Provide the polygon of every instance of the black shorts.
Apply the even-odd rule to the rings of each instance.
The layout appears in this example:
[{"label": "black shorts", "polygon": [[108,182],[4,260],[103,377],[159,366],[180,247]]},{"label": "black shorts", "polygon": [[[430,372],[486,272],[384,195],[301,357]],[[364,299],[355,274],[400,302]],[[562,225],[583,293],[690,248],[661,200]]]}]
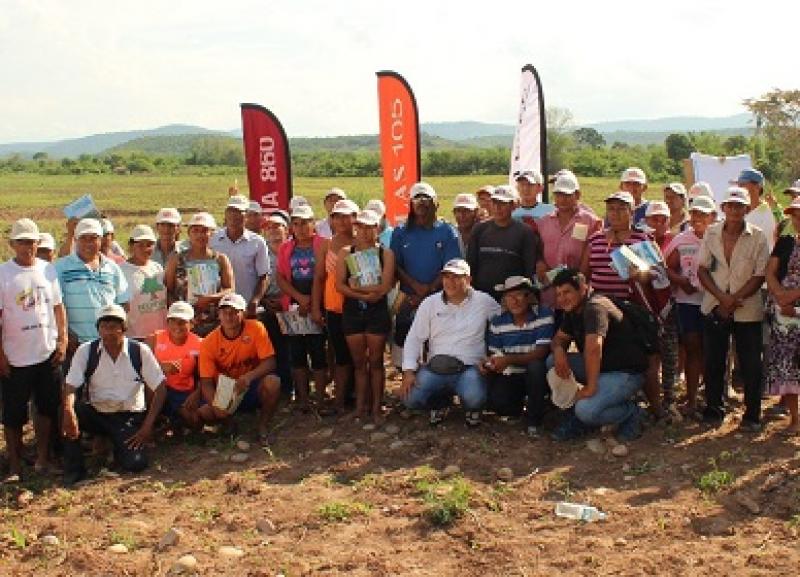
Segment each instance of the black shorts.
[{"label": "black shorts", "polygon": [[343,331],[342,314],[329,311],[326,311],[326,323],[328,338],[334,352],[334,358],[336,366],[347,366],[353,364],[348,345],[345,339],[345,334]]},{"label": "black shorts", "polygon": [[342,316],[342,330],[345,336],[357,334],[361,334],[388,335],[391,330],[391,319],[386,302],[369,305],[365,308],[355,307],[346,307]]},{"label": "black shorts", "polygon": [[28,422],[28,403],[32,394],[38,414],[54,419],[58,416],[61,400],[61,367],[52,365],[50,358],[40,363],[25,367],[11,367],[9,377],[2,380],[3,414],[3,424],[12,428],[21,428]]},{"label": "black shorts", "polygon": [[293,335],[288,337],[291,360],[291,365],[293,369],[301,369],[308,368],[308,358],[311,357],[311,366],[312,370],[323,370],[327,369],[327,361],[325,351],[325,336],[322,334],[311,334],[307,335]]}]

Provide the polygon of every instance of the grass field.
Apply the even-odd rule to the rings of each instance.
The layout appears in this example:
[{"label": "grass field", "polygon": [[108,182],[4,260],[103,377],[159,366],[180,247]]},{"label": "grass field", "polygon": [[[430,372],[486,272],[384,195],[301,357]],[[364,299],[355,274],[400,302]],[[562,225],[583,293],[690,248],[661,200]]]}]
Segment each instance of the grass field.
[{"label": "grass field", "polygon": [[[108,175],[50,176],[31,174],[0,175],[0,214],[3,224],[1,233],[3,241],[7,239],[11,224],[16,218],[29,217],[35,220],[43,232],[50,232],[59,240],[64,234],[63,207],[82,194],[90,193],[100,209],[112,219],[117,230],[117,240],[124,245],[130,230],[135,224],[146,223],[151,224],[157,210],[164,206],[175,206],[188,218],[189,214],[202,210],[212,212],[220,223],[229,187],[235,176],[171,175]],[[333,186],[341,187],[361,206],[370,198],[382,198],[382,183],[380,178],[353,177],[349,178],[299,178],[294,180],[294,194],[308,197],[318,215],[323,215],[322,199],[326,190]],[[506,175],[433,177],[426,179],[440,194],[440,214],[449,219],[453,196],[461,192],[473,192],[485,184],[499,184],[505,182]],[[615,179],[601,178],[582,178],[584,201],[599,209],[603,198],[617,188]],[[246,176],[242,173],[238,178],[242,192],[246,194]],[[1,242],[0,256],[8,256],[7,242]]]}]

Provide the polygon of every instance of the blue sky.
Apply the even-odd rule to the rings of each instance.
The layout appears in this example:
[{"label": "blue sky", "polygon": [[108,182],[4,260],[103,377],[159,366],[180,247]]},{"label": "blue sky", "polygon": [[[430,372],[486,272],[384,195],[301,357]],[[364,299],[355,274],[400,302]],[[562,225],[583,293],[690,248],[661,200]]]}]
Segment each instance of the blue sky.
[{"label": "blue sky", "polygon": [[348,0],[224,1],[0,0],[0,142],[46,140],[183,122],[218,129],[233,129],[239,125],[238,102],[257,102],[270,108],[282,121],[290,136],[316,136],[378,132],[375,70],[394,69],[405,76],[416,92],[422,122],[461,120],[512,123],[515,116],[520,67],[526,63],[535,64],[543,80],[546,104],[569,109],[577,122],[688,115],[721,116],[743,112],[741,101],[775,88],[797,88],[796,40],[800,3],[764,1],[577,2],[413,0],[402,2]]}]

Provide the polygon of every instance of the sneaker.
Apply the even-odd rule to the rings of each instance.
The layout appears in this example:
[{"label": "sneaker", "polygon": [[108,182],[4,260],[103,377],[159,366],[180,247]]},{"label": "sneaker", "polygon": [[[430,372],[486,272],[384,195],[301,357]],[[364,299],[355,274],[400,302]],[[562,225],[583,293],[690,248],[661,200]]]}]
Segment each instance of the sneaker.
[{"label": "sneaker", "polygon": [[777,404],[764,410],[764,418],[776,419],[783,418],[789,416],[789,412],[787,408],[781,404]]},{"label": "sneaker", "polygon": [[445,420],[448,414],[448,409],[444,408],[442,409],[434,409],[430,410],[429,419],[429,423],[431,426],[435,426],[439,424]]},{"label": "sneaker", "polygon": [[64,486],[69,487],[74,485],[83,480],[87,477],[87,473],[85,469],[82,469],[77,471],[70,471],[65,473],[62,481]]},{"label": "sneaker", "polygon": [[468,427],[477,427],[481,422],[481,411],[467,411],[465,414],[465,422]]},{"label": "sneaker", "polygon": [[762,423],[748,420],[742,420],[737,430],[747,433],[760,433],[763,429]]},{"label": "sneaker", "polygon": [[625,442],[629,442],[638,439],[642,434],[642,430],[639,410],[637,409],[633,414],[624,421],[618,425],[615,435],[618,441]]},{"label": "sneaker", "polygon": [[565,417],[559,425],[553,432],[551,436],[555,441],[566,441],[580,438],[586,434],[587,430],[585,426],[577,417],[574,413],[571,413]]},{"label": "sneaker", "polygon": [[533,425],[529,425],[526,430],[527,436],[532,439],[538,439],[541,435],[541,428]]}]

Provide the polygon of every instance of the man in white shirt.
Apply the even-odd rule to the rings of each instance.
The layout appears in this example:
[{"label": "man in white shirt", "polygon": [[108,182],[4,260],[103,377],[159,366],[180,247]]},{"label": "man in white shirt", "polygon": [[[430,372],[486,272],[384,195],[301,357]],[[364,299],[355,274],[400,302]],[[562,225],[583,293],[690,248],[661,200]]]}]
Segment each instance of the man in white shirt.
[{"label": "man in white shirt", "polygon": [[215,232],[210,241],[211,248],[227,256],[230,261],[234,273],[236,293],[241,295],[247,303],[247,318],[255,318],[258,306],[267,289],[267,275],[270,271],[267,247],[264,238],[245,228],[245,214],[251,205],[244,196],[231,196],[225,209],[225,227]]},{"label": "man in white shirt", "polygon": [[[485,335],[488,321],[501,312],[500,306],[491,296],[470,287],[470,266],[463,259],[452,259],[445,264],[441,272],[443,290],[427,297],[420,305],[405,341],[402,366],[403,378],[401,393],[409,409],[431,409],[431,424],[437,424],[444,419],[453,394],[458,396],[466,412],[466,422],[469,427],[480,424],[480,412],[487,397],[487,383],[476,366],[485,357],[486,349]],[[421,363],[423,344],[428,341],[427,363]]]},{"label": "man in white shirt", "polygon": [[[110,437],[114,450],[115,463],[125,471],[138,472],[148,466],[143,447],[151,438],[155,421],[162,409],[166,395],[166,379],[156,359],[148,347],[126,337],[127,314],[121,306],[113,304],[102,307],[98,314],[97,329],[100,335],[99,340],[83,343],[76,352],[67,376],[63,406],[64,460],[64,485],[72,485],[86,476],[80,438],[81,430]],[[145,384],[153,392],[148,409],[145,404]],[[75,402],[80,390],[81,399]]]},{"label": "man in white shirt", "polygon": [[3,422],[10,470],[6,481],[21,481],[22,430],[28,419],[28,403],[32,394],[39,417],[35,420],[37,448],[36,471],[41,472],[46,469],[52,423],[58,417],[61,375],[59,367],[65,356],[67,344],[66,316],[56,270],[53,265],[36,258],[40,234],[37,226],[31,219],[23,218],[13,224],[10,236],[10,244],[15,256],[0,266],[0,316],[2,320],[0,342],[0,370],[3,404]]},{"label": "man in white shirt", "polygon": [[776,240],[776,235],[777,223],[769,205],[763,198],[764,192],[764,176],[760,171],[750,168],[741,171],[735,184],[747,190],[750,200],[750,206],[745,219],[745,221],[759,228],[765,234],[770,252],[771,252]]}]

